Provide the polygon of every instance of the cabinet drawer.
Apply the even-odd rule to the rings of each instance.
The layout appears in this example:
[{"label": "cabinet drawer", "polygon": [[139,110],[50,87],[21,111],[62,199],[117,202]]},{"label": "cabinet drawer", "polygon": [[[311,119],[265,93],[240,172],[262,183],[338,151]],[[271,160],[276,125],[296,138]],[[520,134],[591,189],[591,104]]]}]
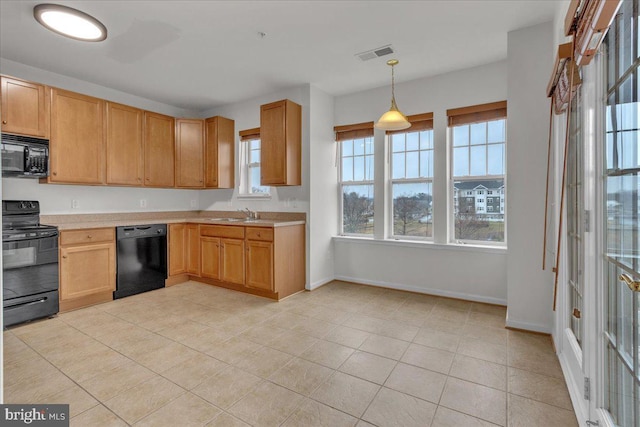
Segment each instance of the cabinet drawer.
[{"label": "cabinet drawer", "polygon": [[111,242],[115,240],[115,228],[98,228],[96,229],[90,229],[67,231],[61,231],[60,236],[60,243],[62,246],[69,245],[102,242]]},{"label": "cabinet drawer", "polygon": [[200,235],[203,236],[220,237],[227,238],[244,239],[245,234],[244,231],[244,227],[240,226],[200,226]]},{"label": "cabinet drawer", "polygon": [[246,237],[248,240],[267,241],[273,241],[274,232],[272,228],[262,227],[246,227]]}]

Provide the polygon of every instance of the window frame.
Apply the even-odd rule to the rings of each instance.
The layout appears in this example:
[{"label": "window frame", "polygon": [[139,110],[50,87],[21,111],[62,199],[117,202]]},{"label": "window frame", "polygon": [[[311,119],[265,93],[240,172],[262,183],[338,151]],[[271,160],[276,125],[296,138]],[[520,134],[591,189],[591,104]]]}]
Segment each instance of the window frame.
[{"label": "window frame", "polygon": [[240,180],[238,192],[238,198],[265,199],[271,199],[271,186],[260,186],[266,188],[266,192],[253,192],[253,188],[251,184],[251,174],[254,169],[261,167],[260,162],[250,162],[251,154],[251,143],[255,141],[261,141],[260,137],[259,128],[255,128],[239,132],[240,138],[240,154],[239,158],[240,168]]},{"label": "window frame", "polygon": [[[455,110],[462,110],[468,109],[478,118],[467,123],[453,124],[449,112],[454,110],[448,110],[449,122],[447,129],[447,139],[449,170],[448,178],[449,182],[448,189],[450,195],[448,199],[448,240],[450,244],[456,244],[499,247],[507,247],[508,243],[507,229],[507,213],[506,204],[502,199],[506,200],[507,172],[507,131],[506,102],[504,102],[505,116],[499,117],[497,112],[495,117],[492,112],[477,112],[477,107],[481,108],[482,106],[467,107]],[[497,192],[500,196],[500,209],[492,212],[503,215],[504,225],[504,240],[499,242],[487,240],[457,239],[455,235],[455,213],[460,200],[455,200],[455,182],[492,181],[494,180],[503,180],[502,190]],[[486,123],[503,119],[505,123],[505,137],[503,142],[495,143],[488,143],[488,136],[485,144],[475,145],[469,144],[469,173],[471,169],[471,146],[484,146],[488,148],[485,157],[487,173],[489,170],[488,165],[489,161],[488,146],[493,145],[504,144],[504,174],[500,175],[491,174],[481,175],[454,176],[454,128],[460,126],[470,126],[479,123]],[[471,191],[473,195],[464,197],[477,199],[477,190],[462,190],[467,194]],[[483,202],[482,214],[486,215],[488,211],[484,209],[487,202]],[[498,105],[503,103],[483,104],[489,107]],[[484,193],[481,197],[486,201],[486,197]],[[483,193],[489,189],[482,189]],[[469,131],[469,139],[471,138]]]},{"label": "window frame", "polygon": [[[389,228],[388,238],[394,240],[407,240],[433,242],[435,227],[433,213],[433,194],[435,175],[434,169],[435,157],[435,134],[432,125],[430,129],[418,129],[414,130],[410,128],[403,131],[398,131],[385,135],[385,141],[387,148],[388,161],[387,164],[388,170],[387,189],[388,199],[387,203],[388,209],[385,210],[386,222]],[[399,234],[395,234],[395,219],[393,184],[429,184],[431,187],[431,200],[430,204],[431,228],[431,232],[430,236],[415,236]],[[431,170],[431,177],[403,178],[393,178],[393,137],[396,135],[405,135],[405,150],[396,153],[405,153],[405,160],[407,152],[414,152],[418,153],[418,159],[420,159],[420,153],[423,151],[431,151],[431,165],[429,166]],[[431,132],[431,147],[427,149],[421,150],[418,142],[418,150],[406,150],[406,142],[407,134],[412,133],[418,133],[425,132]],[[406,159],[405,161],[405,176],[406,174]],[[418,161],[419,167],[420,170],[420,160]],[[432,113],[428,114],[432,117]]]},{"label": "window frame", "polygon": [[[343,181],[343,145],[345,141],[351,141],[354,145],[356,140],[364,140],[366,145],[366,139],[371,139],[371,144],[374,145],[374,139],[373,135],[368,137],[358,137],[351,139],[346,139],[336,142],[338,149],[338,166],[339,208],[339,228],[341,236],[347,236],[369,238],[374,238],[374,231],[372,227],[372,233],[352,233],[344,231],[344,187],[349,186],[368,185],[373,187],[374,207],[375,205],[375,177],[373,176],[375,173],[375,146],[372,154],[366,154],[366,148],[362,157],[371,156],[373,168],[374,171],[370,180],[350,181]],[[350,157],[354,158],[356,157],[355,153]],[[374,222],[375,225],[375,214],[373,214]]]}]

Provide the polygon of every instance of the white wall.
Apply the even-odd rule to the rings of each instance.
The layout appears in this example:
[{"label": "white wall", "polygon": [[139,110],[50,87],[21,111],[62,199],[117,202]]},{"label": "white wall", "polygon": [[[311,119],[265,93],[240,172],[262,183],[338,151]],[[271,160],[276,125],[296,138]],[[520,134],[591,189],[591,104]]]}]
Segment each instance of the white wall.
[{"label": "white wall", "polygon": [[549,101],[546,95],[546,88],[554,60],[554,25],[550,22],[508,33],[508,102],[507,197],[507,233],[508,237],[507,282],[508,303],[507,326],[551,333],[552,319],[553,282],[550,270],[542,271],[542,259],[545,193],[549,116]]},{"label": "white wall", "polygon": [[[485,251],[470,248],[442,247],[448,240],[448,218],[446,202],[434,205],[435,245],[415,244],[407,246],[377,241],[338,239],[334,241],[335,257],[335,273],[337,278],[421,292],[432,293],[495,303],[506,304],[507,298],[506,275],[506,251],[498,249]],[[502,61],[482,66],[422,79],[396,84],[396,99],[402,112],[409,115],[430,112],[434,112],[435,168],[434,200],[446,200],[448,191],[448,171],[446,151],[447,127],[446,109],[504,100],[507,99],[507,61]],[[335,98],[335,125],[349,124],[375,120],[388,108],[390,97],[390,86]],[[384,139],[376,134],[376,150],[380,149]],[[395,71],[401,76],[402,66]],[[376,167],[381,167],[384,163],[376,163]],[[376,200],[376,206],[383,201]]]},{"label": "white wall", "polygon": [[[69,214],[115,212],[159,211],[173,210],[189,210],[199,207],[199,192],[189,190],[159,189],[46,184],[40,184],[34,179],[17,179],[2,179],[2,199],[40,200],[42,214]],[[0,58],[0,73],[73,91],[177,117],[197,117],[196,113],[135,96],[115,90],[4,59]],[[72,200],[78,200],[79,208],[72,210]],[[146,209],[140,206],[140,199],[145,199],[147,203]]]},{"label": "white wall", "polygon": [[336,146],[333,128],[334,98],[311,85],[310,170],[310,207],[309,211],[310,263],[310,278],[309,285],[311,289],[331,281],[334,276],[334,258],[332,236],[337,234],[338,189],[337,172],[335,165]]}]

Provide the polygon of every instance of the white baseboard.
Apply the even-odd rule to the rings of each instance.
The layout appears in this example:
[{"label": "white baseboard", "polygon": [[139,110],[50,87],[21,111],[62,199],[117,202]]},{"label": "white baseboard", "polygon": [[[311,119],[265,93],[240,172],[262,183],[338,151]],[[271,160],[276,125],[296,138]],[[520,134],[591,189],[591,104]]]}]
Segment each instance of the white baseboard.
[{"label": "white baseboard", "polygon": [[439,289],[421,287],[397,283],[382,281],[375,281],[352,277],[337,275],[335,279],[361,284],[387,288],[431,295],[441,296],[446,297],[484,303],[506,306],[507,302],[506,299],[497,298],[471,294],[447,291]]},{"label": "white baseboard", "polygon": [[547,334],[551,334],[551,327],[549,326],[520,321],[509,319],[508,313],[507,311],[506,326],[511,328],[543,333]]},{"label": "white baseboard", "polygon": [[328,277],[316,281],[310,284],[307,288],[308,290],[312,291],[320,287],[329,283],[335,279],[332,277]]}]

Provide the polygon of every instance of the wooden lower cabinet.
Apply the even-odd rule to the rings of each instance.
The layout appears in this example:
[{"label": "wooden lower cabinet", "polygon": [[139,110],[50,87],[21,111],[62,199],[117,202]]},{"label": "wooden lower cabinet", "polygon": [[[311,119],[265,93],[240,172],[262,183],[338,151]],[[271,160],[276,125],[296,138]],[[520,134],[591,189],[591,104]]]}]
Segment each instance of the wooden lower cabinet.
[{"label": "wooden lower cabinet", "polygon": [[246,265],[246,286],[259,289],[273,291],[273,242],[249,241],[249,239],[246,243],[247,260]]},{"label": "wooden lower cabinet", "polygon": [[[305,224],[300,224],[274,227],[233,225],[171,224],[169,228],[170,266],[174,267],[170,274],[176,279],[172,284],[189,279],[275,299],[281,299],[305,289]],[[198,246],[193,242],[198,234]]]},{"label": "wooden lower cabinet", "polygon": [[200,238],[200,247],[201,277],[209,278],[217,280],[221,280],[220,269],[220,239],[216,237],[210,237],[204,236]]},{"label": "wooden lower cabinet", "polygon": [[112,300],[116,284],[116,261],[115,230],[111,228],[97,229],[62,231],[60,235],[60,312],[96,303]]},{"label": "wooden lower cabinet", "polygon": [[236,239],[221,239],[221,255],[220,259],[221,269],[221,281],[237,284],[244,285],[244,251],[244,241]]},{"label": "wooden lower cabinet", "polygon": [[187,273],[187,262],[186,258],[187,254],[186,249],[187,236],[186,231],[186,224],[182,223],[176,224],[169,224],[168,230],[169,266],[169,276],[174,276]]}]

